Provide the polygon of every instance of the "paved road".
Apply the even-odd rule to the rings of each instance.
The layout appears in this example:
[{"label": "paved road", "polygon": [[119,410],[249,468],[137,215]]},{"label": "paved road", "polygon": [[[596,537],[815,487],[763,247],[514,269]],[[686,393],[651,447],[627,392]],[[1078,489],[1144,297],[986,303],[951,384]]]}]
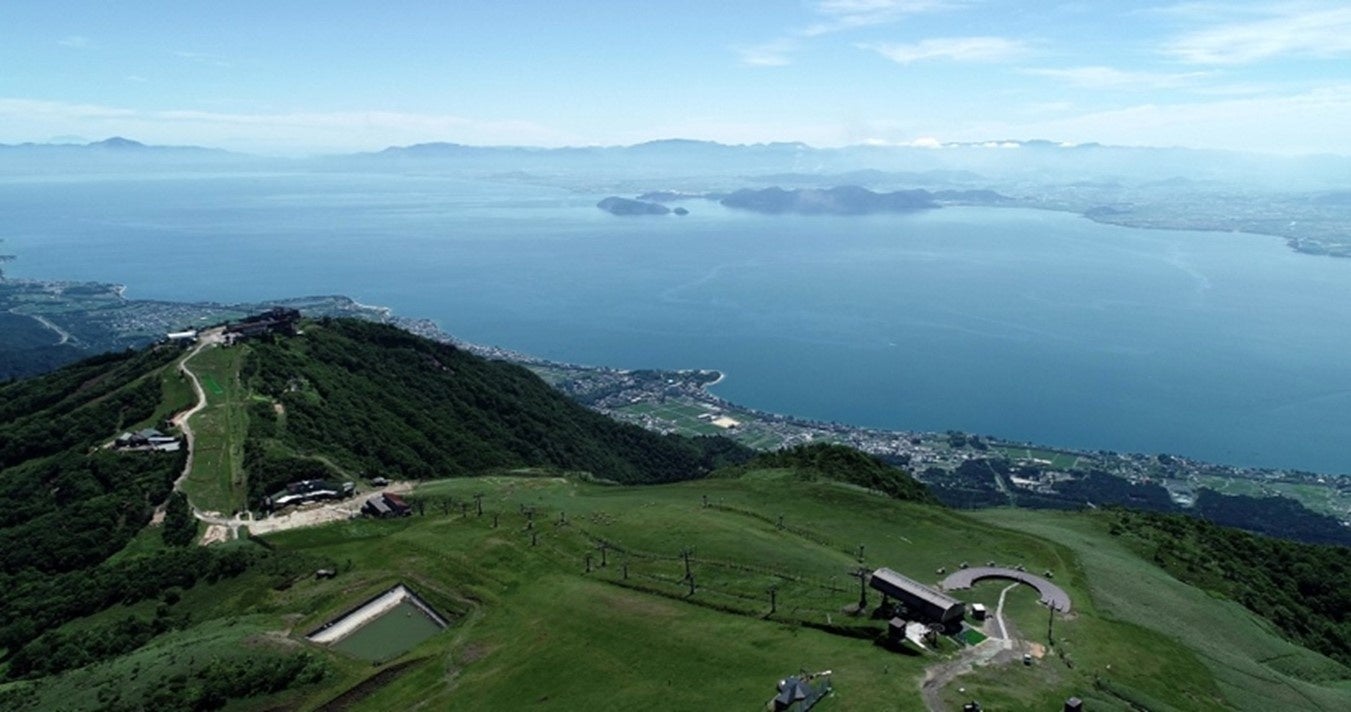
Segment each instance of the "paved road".
[{"label": "paved road", "polygon": [[1062,613],[1068,613],[1071,609],[1071,600],[1067,593],[1061,588],[1042,577],[1014,569],[998,567],[972,567],[954,572],[942,581],[940,585],[945,590],[969,589],[978,580],[993,578],[1013,580],[1030,585],[1040,593],[1040,602]]}]

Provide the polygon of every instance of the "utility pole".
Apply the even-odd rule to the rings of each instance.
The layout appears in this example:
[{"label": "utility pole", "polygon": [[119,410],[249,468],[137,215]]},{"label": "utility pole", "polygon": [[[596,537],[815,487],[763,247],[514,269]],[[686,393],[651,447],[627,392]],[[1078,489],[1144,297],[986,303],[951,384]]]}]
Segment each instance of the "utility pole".
[{"label": "utility pole", "polygon": [[688,577],[689,592],[689,596],[695,595],[696,587],[695,580],[693,576]]},{"label": "utility pole", "polygon": [[867,600],[866,595],[868,578],[870,573],[866,567],[859,566],[852,574],[859,579],[860,585],[860,597],[858,607],[858,611],[860,614],[867,609]]},{"label": "utility pole", "polygon": [[531,535],[531,545],[532,547],[537,545],[537,538],[538,532],[532,530]]},{"label": "utility pole", "polygon": [[498,528],[499,522],[499,514],[494,511],[493,518],[492,528]]},{"label": "utility pole", "polygon": [[592,570],[592,553],[587,553],[585,557],[586,569],[586,573],[590,573]]},{"label": "utility pole", "polygon": [[861,543],[858,547],[858,551],[856,557],[860,565],[862,565],[864,561],[865,555],[865,545]]},{"label": "utility pole", "polygon": [[1057,609],[1055,603],[1048,606],[1049,615],[1048,620],[1048,646],[1054,647],[1053,632],[1054,613],[1055,613]]},{"label": "utility pole", "polygon": [[622,565],[622,574],[623,580],[628,580],[629,574],[629,566],[626,560]]},{"label": "utility pole", "polygon": [[776,611],[776,603],[777,585],[772,585],[767,589],[770,597],[771,608],[770,615],[773,615]]},{"label": "utility pole", "polygon": [[468,502],[460,502],[460,506],[462,518],[466,518],[467,514]]},{"label": "utility pole", "polygon": [[476,504],[477,516],[482,517],[483,513],[482,502],[484,495],[483,493],[476,493],[474,497]]},{"label": "utility pole", "polygon": [[685,580],[692,580],[692,576],[690,564],[690,558],[693,552],[692,548],[684,547],[681,551],[681,555],[684,561],[685,571]]},{"label": "utility pole", "polygon": [[601,554],[601,567],[608,567],[607,556],[607,552],[609,547],[608,542],[603,540],[598,544]]}]

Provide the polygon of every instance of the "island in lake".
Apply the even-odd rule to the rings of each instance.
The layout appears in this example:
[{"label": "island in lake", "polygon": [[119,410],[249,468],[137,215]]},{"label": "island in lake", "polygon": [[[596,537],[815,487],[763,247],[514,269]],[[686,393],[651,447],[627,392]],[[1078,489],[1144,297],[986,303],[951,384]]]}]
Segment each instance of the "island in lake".
[{"label": "island in lake", "polygon": [[612,214],[622,216],[645,215],[666,215],[672,213],[671,209],[663,205],[656,203],[630,199],[616,196],[610,196],[598,202],[597,207]]}]

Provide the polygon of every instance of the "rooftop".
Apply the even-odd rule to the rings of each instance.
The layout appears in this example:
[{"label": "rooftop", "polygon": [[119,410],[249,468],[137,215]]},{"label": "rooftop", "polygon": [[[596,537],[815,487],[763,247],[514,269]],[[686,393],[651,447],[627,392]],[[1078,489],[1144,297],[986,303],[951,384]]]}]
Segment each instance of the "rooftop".
[{"label": "rooftop", "polygon": [[963,603],[956,599],[888,568],[876,569],[871,576],[870,585],[874,588],[888,595],[894,596],[901,592],[935,606],[945,610],[949,609],[955,606],[962,607]]}]

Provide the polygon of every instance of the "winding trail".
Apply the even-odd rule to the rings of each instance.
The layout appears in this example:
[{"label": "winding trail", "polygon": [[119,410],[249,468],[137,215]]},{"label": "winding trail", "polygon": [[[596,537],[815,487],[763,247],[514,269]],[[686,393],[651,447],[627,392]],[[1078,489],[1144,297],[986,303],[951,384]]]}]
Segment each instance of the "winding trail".
[{"label": "winding trail", "polygon": [[[279,516],[255,519],[247,512],[230,516],[201,510],[189,502],[195,518],[207,525],[199,544],[204,545],[238,538],[240,527],[247,526],[251,533],[259,534],[318,525],[352,518],[359,515],[361,507],[368,496],[386,492],[403,494],[412,490],[412,482],[394,482],[385,487],[367,492],[360,497],[340,502],[323,503],[300,508]],[[173,484],[173,491],[179,491],[192,472],[196,448],[195,434],[191,426],[191,418],[207,408],[208,398],[200,379],[189,366],[190,361],[204,350],[224,342],[224,326],[200,332],[196,346],[178,363],[178,370],[190,380],[197,399],[193,406],[173,416],[169,422],[182,432],[187,442],[188,454],[182,472]],[[167,501],[156,508],[152,523],[162,523]]]},{"label": "winding trail", "polygon": [[[172,485],[172,491],[176,492],[181,491],[183,483],[190,476],[196,451],[195,438],[190,422],[191,417],[202,411],[207,405],[207,396],[198,376],[188,367],[188,362],[209,346],[215,345],[222,340],[223,327],[202,333],[192,351],[179,362],[177,370],[188,377],[191,382],[198,401],[188,409],[173,416],[170,421],[172,425],[180,429],[186,439],[187,453],[183,471]],[[151,523],[162,522],[167,504],[167,500],[156,508]],[[193,511],[200,520],[202,518],[194,506]]]},{"label": "winding trail", "polygon": [[28,315],[35,319],[45,327],[57,333],[60,338],[56,345],[64,345],[74,340],[71,334],[41,315]]}]

